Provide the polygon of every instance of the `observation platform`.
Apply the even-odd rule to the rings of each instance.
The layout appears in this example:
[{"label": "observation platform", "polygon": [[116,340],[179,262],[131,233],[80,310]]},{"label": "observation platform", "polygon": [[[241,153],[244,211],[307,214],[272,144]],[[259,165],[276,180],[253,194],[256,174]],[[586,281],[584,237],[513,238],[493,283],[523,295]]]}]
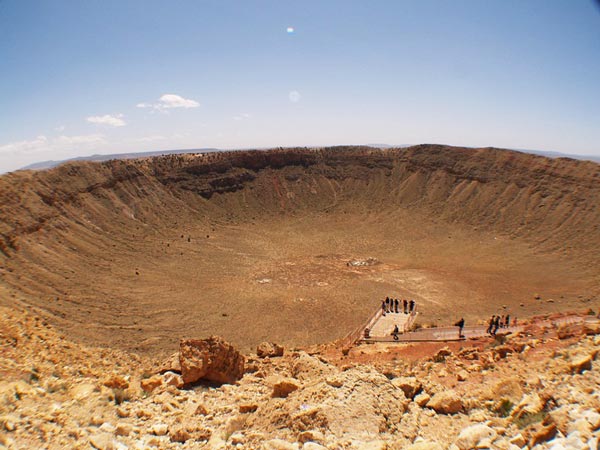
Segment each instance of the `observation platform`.
[{"label": "observation platform", "polygon": [[380,314],[378,318],[373,323],[369,331],[369,335],[374,337],[391,336],[391,335],[396,325],[397,326],[401,334],[409,331],[416,317],[416,311],[411,314],[397,313],[390,313]]},{"label": "observation platform", "polygon": [[[491,337],[487,332],[487,326],[483,325],[465,326],[460,337],[458,326],[450,326],[430,328],[422,328],[411,331],[418,314],[417,310],[409,314],[399,313],[384,313],[380,308],[374,312],[366,323],[347,335],[342,341],[343,347],[347,349],[359,343],[387,342],[392,343],[460,341],[464,340],[485,337]],[[555,328],[566,325],[587,323],[592,324],[600,324],[600,319],[596,317],[583,317],[579,315],[568,313],[562,316],[548,318],[542,322]],[[525,326],[517,325],[497,329],[497,334],[504,334],[517,333],[523,330]],[[399,331],[395,336],[393,332],[396,325]]]}]

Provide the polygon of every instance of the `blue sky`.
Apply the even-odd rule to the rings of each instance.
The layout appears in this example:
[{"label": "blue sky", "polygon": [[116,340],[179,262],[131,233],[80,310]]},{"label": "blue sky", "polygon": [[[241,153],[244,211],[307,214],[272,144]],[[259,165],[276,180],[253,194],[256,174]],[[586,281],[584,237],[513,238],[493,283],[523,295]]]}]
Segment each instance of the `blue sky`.
[{"label": "blue sky", "polygon": [[394,144],[442,143],[456,145],[537,149],[600,156],[600,7],[591,0],[489,1],[310,1],[274,1],[31,0],[0,0],[0,171],[13,170],[36,161],[94,154],[208,147],[233,148],[381,143]]}]

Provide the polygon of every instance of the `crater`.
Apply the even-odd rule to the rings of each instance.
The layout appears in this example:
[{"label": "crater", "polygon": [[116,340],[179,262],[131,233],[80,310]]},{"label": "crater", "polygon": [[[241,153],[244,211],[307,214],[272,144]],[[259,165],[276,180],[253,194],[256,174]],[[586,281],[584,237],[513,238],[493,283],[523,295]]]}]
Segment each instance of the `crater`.
[{"label": "crater", "polygon": [[170,351],[182,336],[200,337],[218,334],[246,351],[265,339],[290,346],[320,343],[340,338],[361,324],[386,296],[415,299],[424,322],[452,324],[461,316],[472,323],[501,311],[518,317],[599,306],[600,195],[599,164],[565,159],[552,159],[499,149],[471,149],[426,145],[400,149],[349,147],[193,154],[100,163],[71,163],[44,172],[18,172],[0,177],[0,302],[35,310],[74,338],[91,343],[147,352]]}]

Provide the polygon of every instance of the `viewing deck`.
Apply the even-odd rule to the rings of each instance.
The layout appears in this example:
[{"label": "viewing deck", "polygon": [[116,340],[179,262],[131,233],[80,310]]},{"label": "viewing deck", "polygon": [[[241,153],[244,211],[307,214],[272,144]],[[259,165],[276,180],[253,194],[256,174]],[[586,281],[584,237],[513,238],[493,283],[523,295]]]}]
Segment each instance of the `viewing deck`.
[{"label": "viewing deck", "polygon": [[[380,308],[374,312],[366,323],[345,337],[342,342],[345,348],[349,348],[358,343],[388,342],[393,343],[447,341],[457,341],[490,336],[487,332],[487,326],[479,325],[465,326],[462,331],[462,336],[459,336],[459,328],[455,326],[450,326],[427,328],[422,328],[411,331],[417,317],[417,310],[409,314],[399,313],[384,313]],[[548,318],[547,323],[556,328],[567,325],[582,323],[598,323],[599,319],[595,317],[583,317],[576,315],[568,314],[561,317]],[[498,329],[497,334],[517,333],[523,330],[524,326],[518,325]],[[396,325],[399,331],[394,337],[393,331]]]}]

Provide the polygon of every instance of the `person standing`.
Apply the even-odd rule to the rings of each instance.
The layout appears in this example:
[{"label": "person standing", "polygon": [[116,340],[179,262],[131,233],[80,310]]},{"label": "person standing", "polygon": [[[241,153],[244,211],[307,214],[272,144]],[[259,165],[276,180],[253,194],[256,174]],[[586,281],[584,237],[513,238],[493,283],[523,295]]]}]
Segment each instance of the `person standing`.
[{"label": "person standing", "polygon": [[500,316],[496,316],[495,320],[494,321],[494,327],[492,333],[493,336],[496,336],[496,334],[500,325]]},{"label": "person standing", "polygon": [[462,332],[464,327],[464,322],[465,324],[464,318],[462,318],[454,325],[459,327],[459,339],[461,339],[465,337]]},{"label": "person standing", "polygon": [[509,328],[510,324],[510,315],[507,314],[505,318],[505,328]]},{"label": "person standing", "polygon": [[386,304],[385,300],[382,300],[381,307],[382,311],[382,315],[385,315],[386,309]]},{"label": "person standing", "polygon": [[388,297],[387,296],[385,300],[386,306],[386,312],[389,312],[390,298]]},{"label": "person standing", "polygon": [[487,330],[486,329],[486,334],[492,334],[492,332],[494,325],[495,319],[495,315],[492,315],[489,322]]},{"label": "person standing", "polygon": [[408,302],[406,298],[405,300],[404,298],[403,303],[404,314],[407,314],[408,312]]},{"label": "person standing", "polygon": [[395,299],[395,313],[399,313],[399,300],[397,299]]},{"label": "person standing", "polygon": [[410,313],[412,314],[414,312],[415,308],[415,301],[411,299],[409,305],[410,305],[409,310]]}]

